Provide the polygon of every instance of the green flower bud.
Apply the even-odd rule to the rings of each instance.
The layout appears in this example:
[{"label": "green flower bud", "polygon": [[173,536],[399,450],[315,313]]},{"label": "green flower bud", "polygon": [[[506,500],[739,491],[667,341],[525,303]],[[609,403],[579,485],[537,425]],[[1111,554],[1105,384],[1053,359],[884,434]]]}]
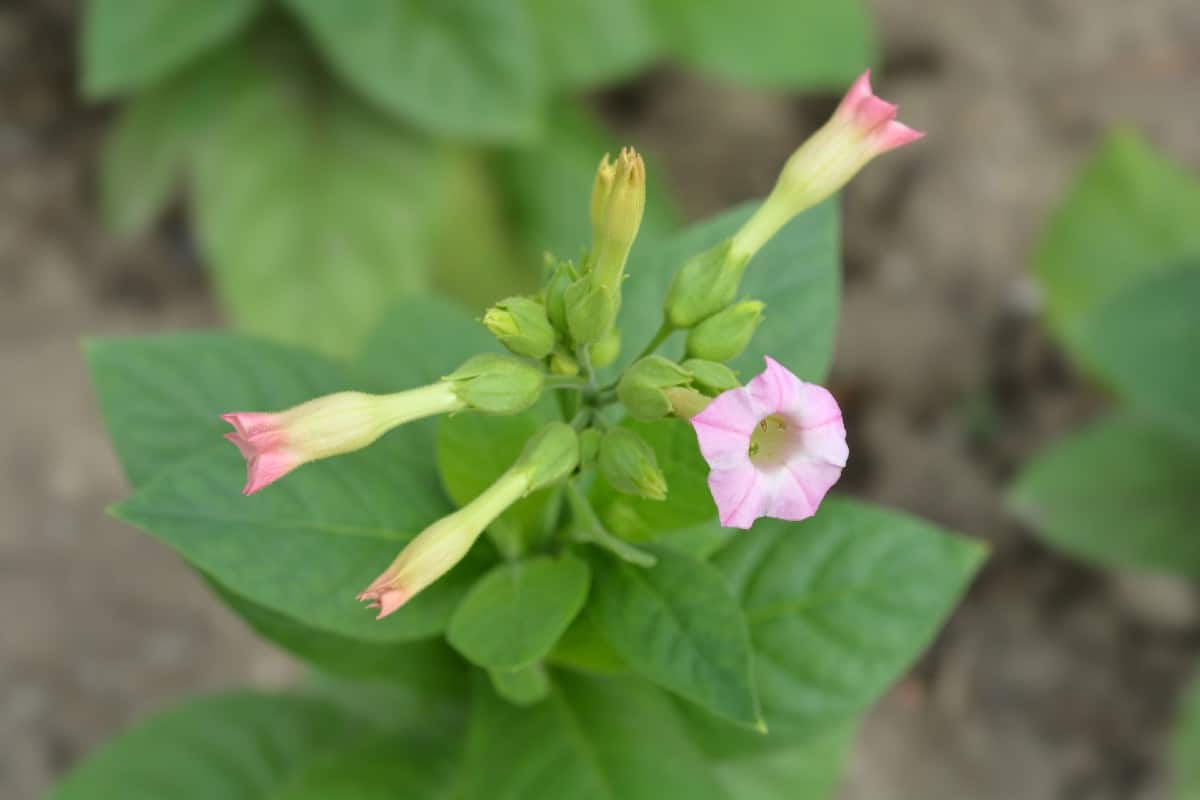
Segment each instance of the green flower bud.
[{"label": "green flower bud", "polygon": [[693,375],[693,384],[705,392],[713,396],[741,385],[735,372],[727,366],[717,362],[694,358],[683,361],[681,366]]},{"label": "green flower bud", "polygon": [[622,376],[617,387],[618,398],[634,418],[645,421],[655,421],[672,413],[671,403],[663,390],[688,384],[692,378],[691,374],[673,362],[661,356],[652,355],[635,362]]},{"label": "green flower bud", "polygon": [[613,328],[601,339],[590,347],[589,352],[592,366],[598,369],[612,364],[619,357],[621,346],[621,337],[620,332],[617,328]]},{"label": "green flower bud", "polygon": [[553,349],[556,337],[543,304],[527,297],[511,297],[497,303],[485,312],[482,322],[501,343],[515,354],[536,359],[544,358]]},{"label": "green flower bud", "polygon": [[470,410],[499,415],[515,414],[530,408],[540,396],[544,387],[544,378],[540,369],[528,363],[509,357],[496,354],[482,354],[473,357],[442,380],[451,383],[455,394]]},{"label": "green flower bud", "polygon": [[548,366],[551,374],[572,377],[578,375],[580,370],[579,365],[575,358],[565,350],[562,346],[557,346],[550,356]]},{"label": "green flower bud", "polygon": [[671,408],[671,412],[678,418],[688,420],[700,413],[712,402],[711,398],[693,389],[685,387],[672,387],[663,392]]},{"label": "green flower bud", "polygon": [[720,362],[728,361],[741,354],[749,343],[761,321],[764,304],[759,301],[744,301],[730,306],[706,319],[690,330],[687,339],[687,356]]},{"label": "green flower bud", "polygon": [[567,288],[564,297],[568,327],[572,339],[578,344],[591,344],[600,341],[612,328],[618,314],[620,301],[620,286],[607,287],[601,284],[593,273],[578,280]]},{"label": "green flower bud", "polygon": [[586,467],[595,462],[598,456],[602,437],[602,433],[598,430],[594,428],[587,428],[579,434],[580,444],[580,461],[581,467]]},{"label": "green flower bud", "polygon": [[748,257],[736,257],[731,253],[731,240],[727,240],[691,258],[675,273],[668,289],[665,305],[665,312],[670,325],[680,329],[690,328],[730,304],[736,296],[740,282],[749,261]]},{"label": "green flower bud", "polygon": [[514,468],[528,476],[529,484],[526,494],[545,488],[569,476],[578,466],[580,459],[580,446],[578,434],[570,425],[560,422],[552,422],[545,426],[527,442]]},{"label": "green flower bud", "polygon": [[644,213],[646,175],[643,161],[633,148],[626,147],[622,149],[615,163],[610,166],[606,155],[598,168],[592,196],[591,213],[593,236],[590,270],[606,288],[619,287],[627,257],[636,237]]},{"label": "green flower bud", "polygon": [[553,269],[547,281],[546,287],[543,292],[548,319],[557,331],[564,336],[569,333],[566,317],[565,302],[564,294],[567,288],[575,279],[575,270],[570,262],[555,262]]},{"label": "green flower bud", "polygon": [[600,473],[611,486],[619,491],[653,500],[663,501],[668,493],[666,480],[658,466],[654,449],[634,432],[626,428],[614,428],[605,435],[601,443],[598,462]]}]

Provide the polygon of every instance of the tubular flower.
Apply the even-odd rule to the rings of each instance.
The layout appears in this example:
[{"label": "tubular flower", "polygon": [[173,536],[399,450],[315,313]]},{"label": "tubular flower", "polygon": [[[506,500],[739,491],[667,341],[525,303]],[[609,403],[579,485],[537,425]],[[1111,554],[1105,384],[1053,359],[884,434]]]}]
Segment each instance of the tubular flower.
[{"label": "tubular flower", "polygon": [[744,386],[723,392],[690,420],[697,435],[700,450],[711,469],[708,481],[723,526],[746,529],[762,515],[795,522],[812,516],[846,464],[848,453],[841,411],[832,395],[825,388],[802,381],[768,356],[765,371]]},{"label": "tubular flower", "polygon": [[346,453],[366,447],[392,428],[415,419],[463,409],[467,404],[457,396],[451,383],[443,382],[416,389],[389,395],[373,395],[357,392],[340,392],[311,400],[287,410],[273,413],[239,412],[225,414],[220,417],[236,429],[224,437],[236,445],[247,462],[247,480],[242,494],[253,494],[305,463]]},{"label": "tubular flower", "polygon": [[786,163],[772,192],[754,215],[733,238],[731,254],[734,262],[749,258],[790,219],[839,190],[873,158],[921,138],[925,135],[895,120],[898,108],[873,94],[869,69],[855,81],[828,122],[796,150]]}]

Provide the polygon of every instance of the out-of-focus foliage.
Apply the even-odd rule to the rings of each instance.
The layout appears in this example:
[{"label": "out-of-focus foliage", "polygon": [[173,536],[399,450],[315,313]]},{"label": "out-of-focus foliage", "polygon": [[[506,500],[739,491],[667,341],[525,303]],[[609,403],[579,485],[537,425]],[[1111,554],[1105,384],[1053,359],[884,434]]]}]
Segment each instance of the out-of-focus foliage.
[{"label": "out-of-focus foliage", "polygon": [[[437,287],[475,308],[533,282],[546,247],[569,259],[587,238],[583,206],[598,153],[614,145],[566,92],[609,85],[663,60],[677,60],[719,76],[765,86],[835,88],[849,81],[874,54],[869,26],[859,2],[718,2],[696,4],[667,0],[493,2],[489,0],[369,0],[344,4],[318,0],[92,0],[87,7],[83,37],[83,86],[93,98],[128,97],[101,157],[100,196],[103,216],[119,235],[138,235],[152,224],[182,181],[187,185],[202,252],[213,271],[218,295],[232,320],[247,330],[339,356],[350,356],[399,296]],[[675,219],[661,192],[653,191],[644,230],[648,236],[663,234]]]},{"label": "out-of-focus foliage", "polygon": [[1176,735],[1172,750],[1172,766],[1174,770],[1176,800],[1200,800],[1200,737],[1200,674],[1197,674],[1186,691],[1179,709]]},{"label": "out-of-focus foliage", "polygon": [[[1051,446],[1024,468],[1013,486],[1013,503],[1051,545],[1102,566],[1156,570],[1200,580],[1200,332],[1200,180],[1158,154],[1133,133],[1113,134],[1084,168],[1044,235],[1033,265],[1046,293],[1048,320],[1063,345],[1078,359],[1080,366],[1112,391],[1125,408]],[[1178,781],[1176,798],[1200,798],[1200,713],[1193,693],[1183,709],[1175,750]]]}]

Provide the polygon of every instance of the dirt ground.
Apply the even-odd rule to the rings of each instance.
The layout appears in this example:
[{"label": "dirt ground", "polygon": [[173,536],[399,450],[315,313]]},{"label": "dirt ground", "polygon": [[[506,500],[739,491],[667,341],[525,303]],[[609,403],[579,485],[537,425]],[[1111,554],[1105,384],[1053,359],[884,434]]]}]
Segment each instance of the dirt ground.
[{"label": "dirt ground", "polygon": [[[1200,10],[1192,0],[872,0],[886,55],[877,86],[929,140],[873,165],[846,194],[846,295],[832,384],[846,408],[854,456],[843,483],[850,492],[917,513],[992,543],[994,557],[931,653],[868,717],[846,778],[844,800],[1147,800],[1167,797],[1163,750],[1174,695],[1200,655],[1200,599],[1192,587],[1160,577],[1109,577],[1046,552],[1004,510],[1003,487],[1023,459],[1102,406],[1039,329],[1037,289],[1024,273],[1038,228],[1088,149],[1114,123],[1133,124],[1176,160],[1200,170]],[[106,114],[76,100],[73,52],[78,14],[69,0],[0,4],[0,402],[0,797],[33,798],[90,747],[156,707],[196,691],[245,683],[275,687],[296,678],[295,664],[245,631],[168,551],[101,513],[126,493],[95,408],[79,353],[80,337],[216,324],[218,317],[178,221],[166,223],[151,241],[114,243],[96,222],[93,193],[96,147]],[[616,127],[657,157],[690,217],[766,192],[778,164],[829,108],[830,103],[736,90],[672,71],[659,71],[633,86],[596,99]]]}]

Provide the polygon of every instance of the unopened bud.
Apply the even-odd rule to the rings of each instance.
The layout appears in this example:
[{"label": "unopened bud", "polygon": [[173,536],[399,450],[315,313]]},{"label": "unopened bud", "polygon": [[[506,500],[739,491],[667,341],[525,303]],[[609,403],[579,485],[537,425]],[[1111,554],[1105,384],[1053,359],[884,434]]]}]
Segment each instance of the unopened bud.
[{"label": "unopened bud", "polygon": [[616,361],[620,353],[621,345],[621,338],[620,331],[614,327],[601,339],[590,347],[590,355],[592,367],[599,369],[609,365]]},{"label": "unopened bud", "polygon": [[668,388],[685,385],[690,382],[692,376],[677,364],[661,356],[653,355],[637,361],[624,372],[617,386],[618,398],[634,418],[645,421],[653,421],[671,414],[671,405],[664,392]]},{"label": "unopened bud", "polygon": [[[553,327],[561,334],[565,336],[569,331],[566,319],[565,302],[565,290],[576,279],[575,270],[570,262],[559,262],[555,261],[553,265],[544,290],[544,297],[547,316]],[[553,260],[548,253],[546,259]]]},{"label": "unopened bud", "polygon": [[551,422],[544,427],[528,441],[514,468],[528,476],[530,484],[525,494],[545,488],[569,476],[579,466],[580,456],[579,436],[572,426],[561,422]]},{"label": "unopened bud", "polygon": [[620,302],[620,285],[604,286],[592,272],[568,286],[564,296],[567,322],[571,338],[578,344],[592,344],[601,340],[612,328],[618,314]]},{"label": "unopened bud", "polygon": [[496,354],[482,354],[471,358],[456,370],[443,379],[468,409],[489,414],[505,415],[519,413],[531,407],[539,398],[544,388],[544,375],[536,366],[513,358]]},{"label": "unopened bud", "polygon": [[685,387],[675,387],[665,391],[665,395],[670,405],[672,414],[681,419],[689,420],[701,412],[711,403],[713,399],[693,389]]},{"label": "unopened bud", "polygon": [[555,348],[549,359],[548,367],[551,374],[569,377],[577,376],[580,370],[579,365],[575,358],[570,354],[561,346]]},{"label": "unopened bud", "polygon": [[653,500],[665,500],[667,493],[667,482],[658,466],[654,449],[634,432],[626,428],[617,427],[607,432],[601,443],[598,462],[600,473],[611,486],[619,491]]},{"label": "unopened bud", "polygon": [[593,190],[591,212],[593,232],[592,252],[589,260],[591,273],[606,287],[619,287],[627,257],[636,237],[644,213],[646,176],[644,162],[632,147],[622,149],[615,163],[609,167],[607,157],[600,164]]},{"label": "unopened bud", "polygon": [[527,297],[511,297],[497,303],[485,312],[482,322],[500,342],[512,352],[518,355],[536,359],[544,358],[553,349],[556,337],[543,304]]},{"label": "unopened bud", "polygon": [[389,395],[374,395],[357,392],[341,392],[314,399],[281,412],[233,412],[221,416],[236,429],[224,437],[236,445],[247,462],[247,481],[242,493],[249,495],[258,491],[304,463],[346,453],[366,447],[390,429],[407,422],[437,414],[462,410],[466,404],[443,382],[428,386]]},{"label": "unopened bud", "polygon": [[610,161],[607,152],[602,158],[597,168],[594,180],[590,203],[590,213],[589,218],[592,229],[593,241],[598,242],[602,235],[601,229],[604,224],[608,201],[611,194],[616,175],[616,167]]},{"label": "unopened bud", "polygon": [[735,257],[731,249],[731,241],[727,240],[691,258],[675,273],[668,289],[665,305],[665,313],[670,324],[677,329],[690,328],[729,305],[734,299],[749,259],[745,257]]},{"label": "unopened bud", "polygon": [[729,361],[741,354],[749,343],[761,321],[764,304],[759,301],[743,301],[730,306],[703,321],[689,331],[687,339],[687,354],[692,357],[719,362]]},{"label": "unopened bud", "polygon": [[693,384],[706,393],[714,396],[723,392],[741,385],[734,371],[724,364],[706,360],[693,358],[683,361],[681,366],[693,375]]}]

